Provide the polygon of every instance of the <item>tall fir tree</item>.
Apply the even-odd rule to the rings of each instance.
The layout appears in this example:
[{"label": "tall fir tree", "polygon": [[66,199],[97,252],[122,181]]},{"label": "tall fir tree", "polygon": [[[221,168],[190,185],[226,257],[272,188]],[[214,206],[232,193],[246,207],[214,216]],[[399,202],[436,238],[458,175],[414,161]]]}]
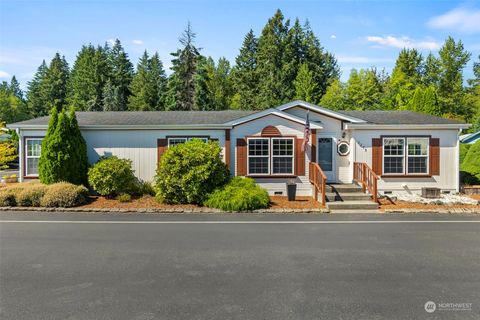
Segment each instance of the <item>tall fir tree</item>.
[{"label": "tall fir tree", "polygon": [[96,48],[92,45],[84,45],[79,52],[73,66],[69,83],[69,91],[68,100],[70,105],[74,106],[76,110],[87,111],[99,111],[103,110],[103,95],[104,87],[111,74],[107,52],[107,48],[99,46]]},{"label": "tall fir tree", "polygon": [[108,79],[103,89],[102,98],[103,96],[102,106],[103,104],[103,111],[122,111],[125,109],[120,109],[122,106],[122,98],[123,98],[120,92],[119,87],[117,87],[113,85],[111,80],[109,79]]},{"label": "tall fir tree", "polygon": [[112,48],[107,51],[108,60],[110,72],[110,76],[111,82],[113,86],[118,93],[117,100],[118,98],[118,105],[115,110],[127,110],[127,105],[128,97],[130,94],[129,86],[132,80],[134,73],[133,66],[128,57],[121,44],[120,40],[116,39]]},{"label": "tall fir tree", "polygon": [[407,81],[411,82],[415,85],[421,83],[421,77],[424,69],[423,58],[420,52],[416,49],[402,49],[399,54],[392,72],[394,74],[397,72],[401,72],[406,76]]},{"label": "tall fir tree", "polygon": [[149,82],[152,87],[152,106],[154,110],[165,110],[165,99],[167,80],[165,71],[161,60],[157,51],[152,56],[149,61]]},{"label": "tall fir tree", "polygon": [[257,53],[258,41],[253,32],[253,30],[250,30],[245,37],[239,53],[235,60],[236,64],[232,71],[232,83],[235,94],[232,100],[232,108],[237,109],[256,109],[256,98],[258,94],[259,79],[256,71],[257,65]]},{"label": "tall fir tree", "polygon": [[20,87],[20,83],[17,80],[15,76],[16,75],[12,76],[9,87],[10,92],[16,97],[23,101],[24,101],[24,96],[23,92]]},{"label": "tall fir tree", "polygon": [[62,56],[57,52],[51,62],[45,74],[44,80],[42,81],[41,90],[48,108],[55,107],[60,111],[66,106],[67,88],[67,83],[69,79],[69,73],[70,73],[68,64],[64,56]]},{"label": "tall fir tree", "polygon": [[286,86],[283,81],[284,78],[282,72],[284,61],[283,56],[285,40],[288,33],[289,20],[285,21],[283,14],[280,10],[277,10],[274,16],[270,18],[263,29],[258,41],[257,58],[257,76],[261,80],[259,84],[259,92],[256,101],[256,106],[260,109],[266,109],[280,104],[286,101],[287,97],[287,93]]},{"label": "tall fir tree", "polygon": [[432,53],[429,53],[429,54],[425,60],[423,79],[423,84],[427,86],[431,86],[438,87],[439,85],[440,68],[440,64],[439,59],[435,57]]},{"label": "tall fir tree", "polygon": [[196,92],[195,87],[195,75],[197,70],[197,66],[200,55],[200,49],[195,46],[195,40],[196,36],[189,22],[187,27],[179,39],[182,48],[171,54],[174,58],[172,61],[172,68],[174,75],[169,78],[169,85],[168,93],[169,97],[167,98],[168,104],[167,108],[173,110],[195,110],[195,96]]},{"label": "tall fir tree", "polygon": [[48,67],[44,59],[42,63],[38,68],[32,80],[28,82],[27,87],[27,92],[26,96],[27,100],[27,107],[30,114],[34,117],[44,116],[48,114],[49,110],[44,92],[42,90],[43,85],[48,68]]}]

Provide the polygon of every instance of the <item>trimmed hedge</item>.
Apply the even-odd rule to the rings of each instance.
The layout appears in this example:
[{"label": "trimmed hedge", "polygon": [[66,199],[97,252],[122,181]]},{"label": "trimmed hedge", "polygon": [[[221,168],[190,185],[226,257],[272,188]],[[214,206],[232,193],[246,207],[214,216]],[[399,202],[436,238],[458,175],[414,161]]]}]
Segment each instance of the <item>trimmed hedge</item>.
[{"label": "trimmed hedge", "polygon": [[139,193],[141,188],[138,184],[137,180],[132,169],[132,161],[127,159],[121,159],[115,156],[101,158],[93,167],[91,167],[88,172],[88,180],[93,189],[101,195],[112,197],[124,193]]},{"label": "trimmed hedge", "polygon": [[61,182],[50,185],[44,195],[41,202],[41,206],[48,207],[72,207],[80,205],[86,203],[88,196],[88,189],[82,185],[74,185],[70,183],[64,182]]},{"label": "trimmed hedge", "polygon": [[158,191],[156,197],[157,201],[173,204],[202,204],[209,193],[226,183],[229,179],[229,173],[227,168],[221,158],[221,149],[218,143],[210,141],[206,143],[198,139],[193,139],[185,143],[169,147],[166,152],[162,155],[155,179],[155,186]]},{"label": "trimmed hedge", "polygon": [[80,186],[65,182],[61,182],[49,185],[45,185],[38,182],[29,182],[14,184],[0,189],[0,206],[23,206],[28,207],[32,206],[36,207],[40,206],[45,207],[71,207],[83,204],[88,200],[88,191],[84,186]]},{"label": "trimmed hedge", "polygon": [[269,196],[266,190],[257,185],[254,180],[250,178],[234,177],[231,181],[221,188],[218,189],[208,196],[207,200],[203,204],[209,207],[220,209],[226,211],[249,211],[268,207],[270,202]]}]

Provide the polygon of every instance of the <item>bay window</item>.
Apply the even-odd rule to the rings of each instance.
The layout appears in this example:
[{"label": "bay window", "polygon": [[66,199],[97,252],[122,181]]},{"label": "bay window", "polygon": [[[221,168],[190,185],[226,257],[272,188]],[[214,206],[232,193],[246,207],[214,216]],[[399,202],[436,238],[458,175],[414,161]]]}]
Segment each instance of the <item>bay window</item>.
[{"label": "bay window", "polygon": [[277,138],[248,138],[248,175],[290,175],[294,174],[294,138],[279,137]]},{"label": "bay window", "polygon": [[383,140],[383,175],[423,175],[428,174],[429,152],[429,137],[385,137]]},{"label": "bay window", "polygon": [[41,147],[42,139],[40,138],[25,138],[25,176],[38,176],[38,168],[41,151]]}]

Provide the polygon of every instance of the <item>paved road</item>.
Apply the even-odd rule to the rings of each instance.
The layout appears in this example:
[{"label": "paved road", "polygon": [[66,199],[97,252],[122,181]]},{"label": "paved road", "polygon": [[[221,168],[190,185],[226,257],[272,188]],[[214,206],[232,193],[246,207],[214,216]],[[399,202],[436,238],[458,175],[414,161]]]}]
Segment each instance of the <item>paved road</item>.
[{"label": "paved road", "polygon": [[[9,319],[256,319],[480,319],[480,217],[424,215],[407,216],[349,215],[276,215],[254,216],[242,215],[180,216],[87,214],[1,213],[0,222],[0,319]],[[440,311],[441,303],[471,303],[471,311]],[[437,302],[437,311],[430,313],[425,312],[424,305],[429,300]]]}]

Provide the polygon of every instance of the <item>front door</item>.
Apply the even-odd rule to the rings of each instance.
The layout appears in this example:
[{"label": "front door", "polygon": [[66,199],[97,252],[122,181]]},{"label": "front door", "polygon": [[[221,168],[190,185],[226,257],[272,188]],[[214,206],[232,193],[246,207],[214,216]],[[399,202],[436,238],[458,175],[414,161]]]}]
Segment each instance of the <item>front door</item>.
[{"label": "front door", "polygon": [[323,137],[318,137],[317,151],[318,149],[317,161],[322,170],[325,174],[329,182],[335,182],[336,178],[335,173],[335,153],[334,140],[332,137]]}]

